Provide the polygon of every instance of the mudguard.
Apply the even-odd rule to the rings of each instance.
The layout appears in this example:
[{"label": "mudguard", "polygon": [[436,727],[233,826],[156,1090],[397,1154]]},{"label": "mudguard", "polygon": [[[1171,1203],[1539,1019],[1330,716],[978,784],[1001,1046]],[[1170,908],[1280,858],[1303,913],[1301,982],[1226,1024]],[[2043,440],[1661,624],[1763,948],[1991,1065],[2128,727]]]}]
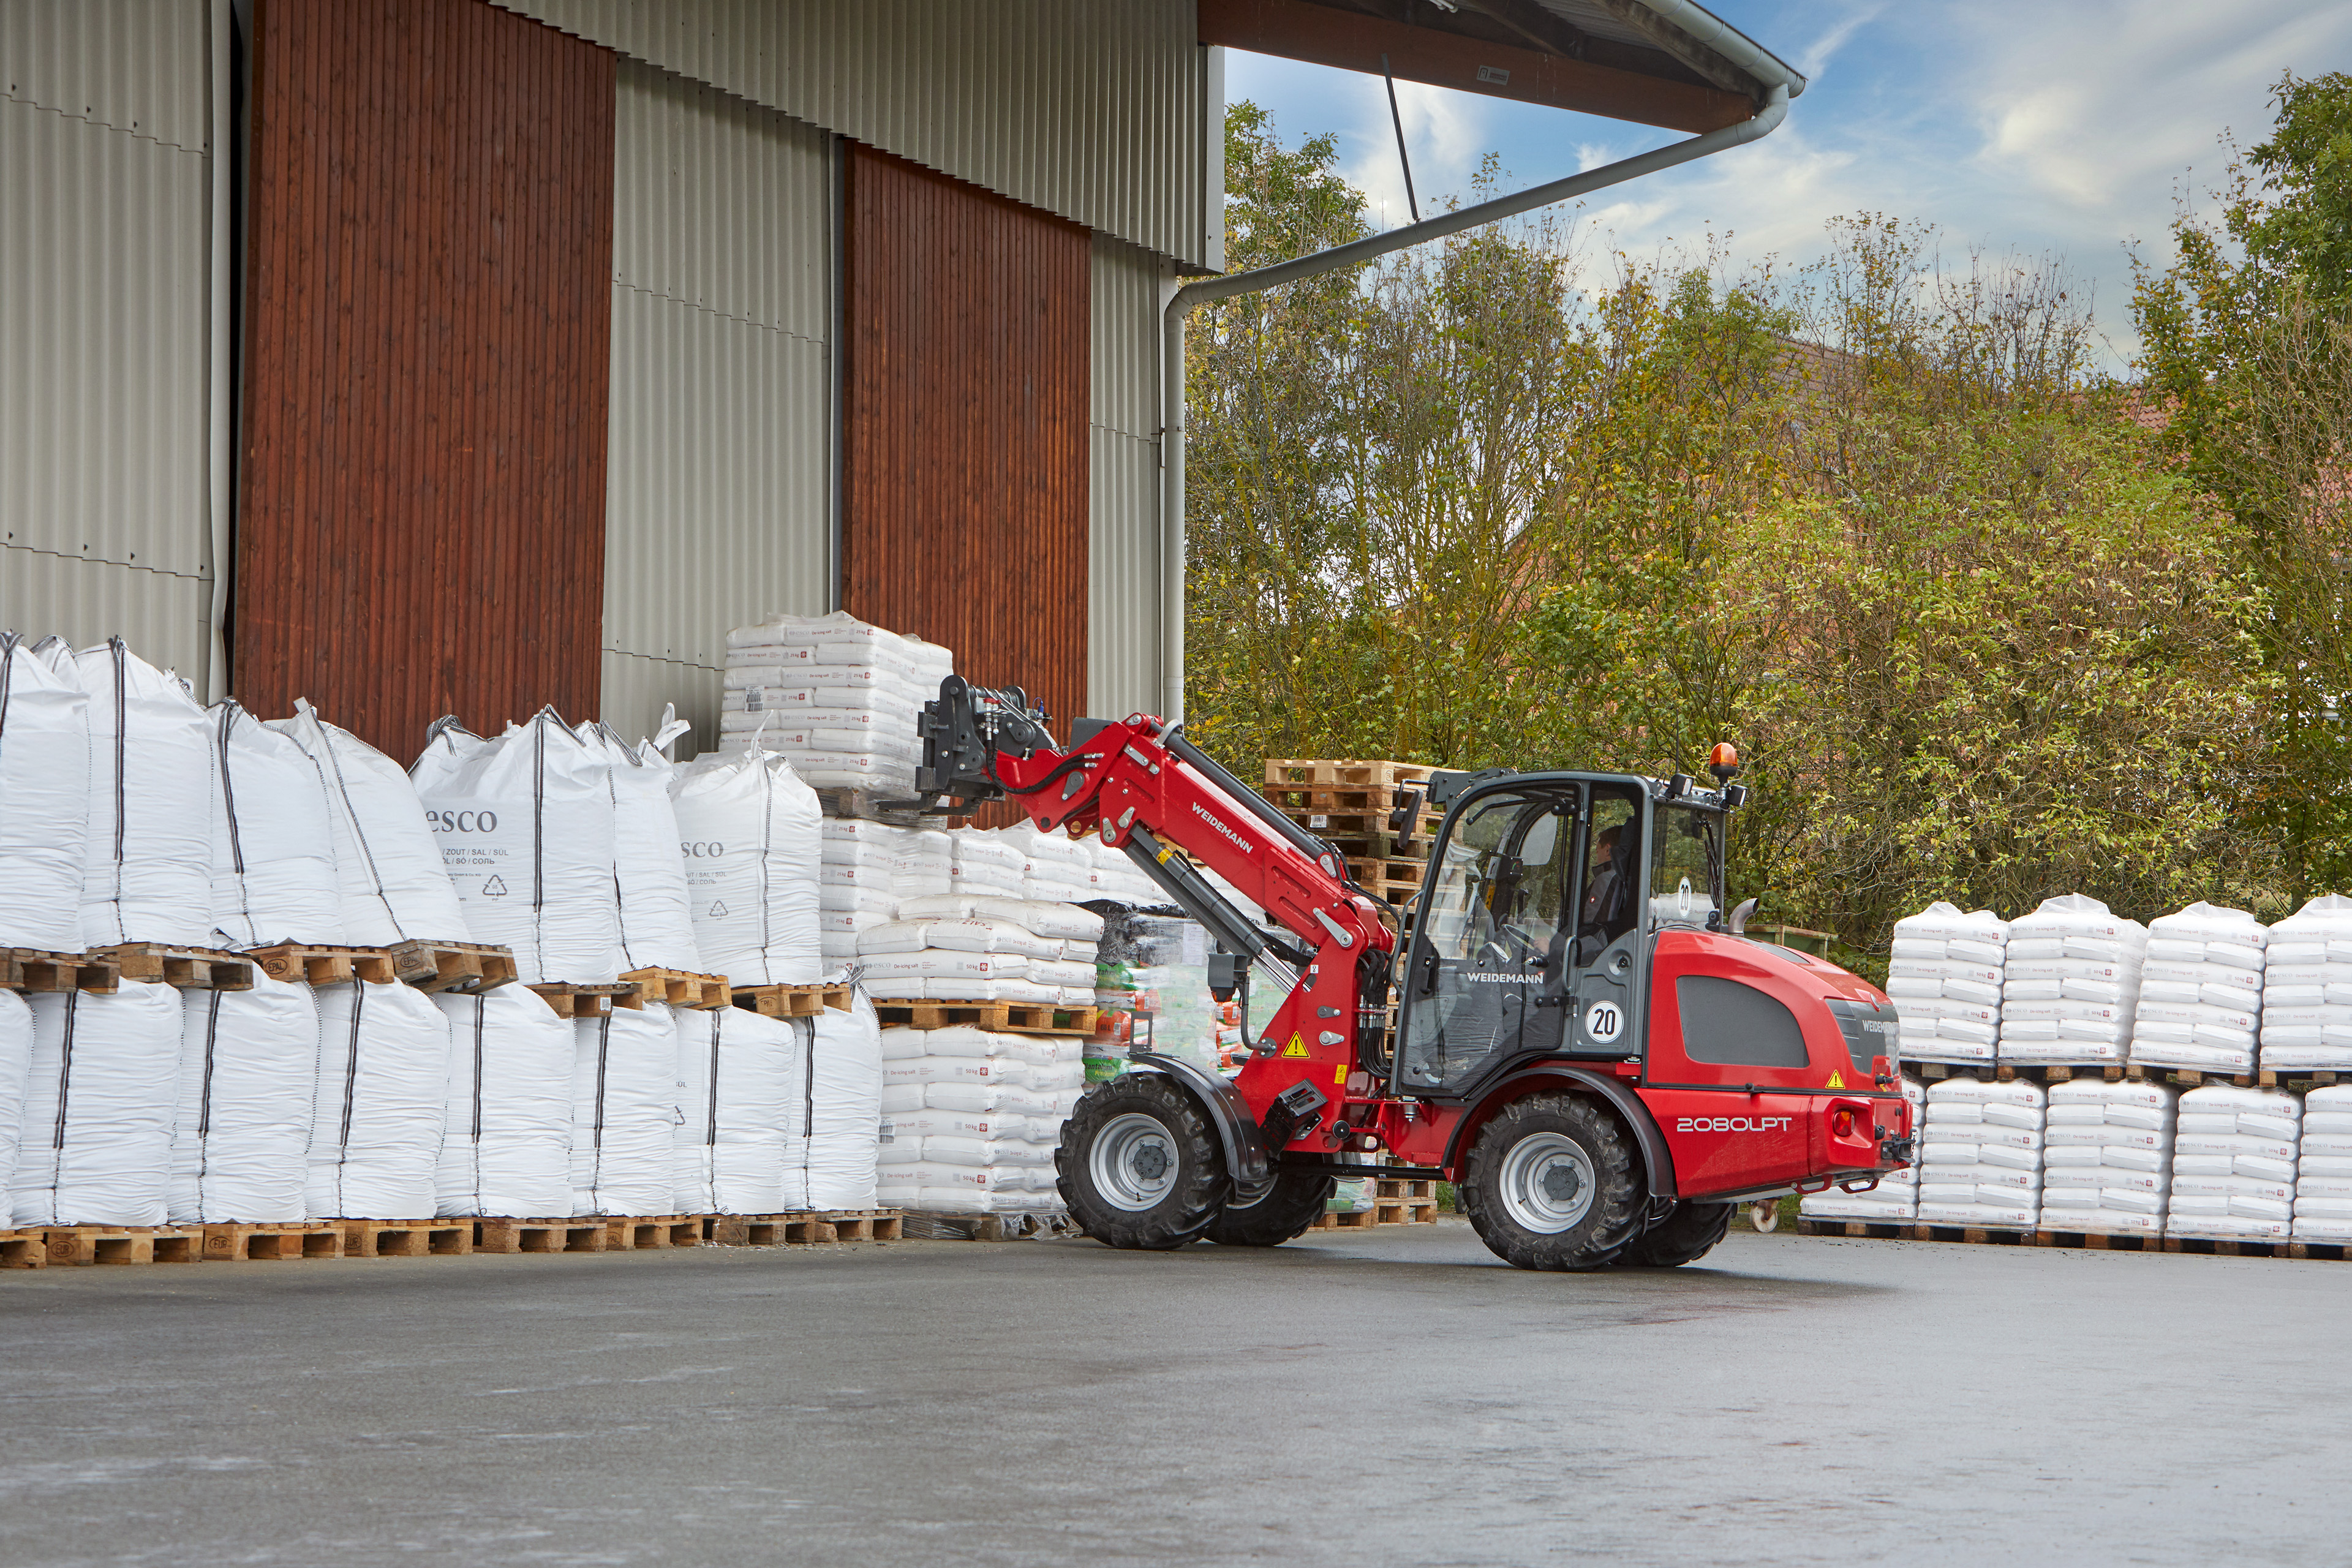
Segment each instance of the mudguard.
[{"label": "mudguard", "polygon": [[1539,1081],[1567,1079],[1601,1097],[1616,1110],[1632,1131],[1643,1157],[1650,1195],[1672,1198],[1677,1192],[1672,1154],[1651,1112],[1636,1093],[1617,1078],[1564,1062],[1534,1063],[1510,1073],[1480,1096],[1476,1110],[1463,1119],[1448,1143],[1444,1163],[1446,1169],[1458,1172],[1469,1142],[1495,1109]]},{"label": "mudguard", "polygon": [[1131,1070],[1154,1072],[1168,1076],[1190,1090],[1217,1130],[1237,1197],[1253,1202],[1273,1185],[1274,1174],[1261,1130],[1231,1081],[1196,1064],[1160,1053],[1140,1051],[1130,1054]]}]

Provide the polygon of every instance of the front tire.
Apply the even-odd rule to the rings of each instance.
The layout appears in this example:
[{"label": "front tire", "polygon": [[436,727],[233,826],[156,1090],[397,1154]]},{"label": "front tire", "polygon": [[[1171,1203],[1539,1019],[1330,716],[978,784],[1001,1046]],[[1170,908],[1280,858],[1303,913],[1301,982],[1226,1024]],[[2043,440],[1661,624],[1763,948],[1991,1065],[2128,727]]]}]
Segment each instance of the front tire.
[{"label": "front tire", "polygon": [[1087,1092],[1066,1125],[1055,1155],[1058,1193],[1087,1235],[1119,1249],[1171,1250],[1195,1241],[1216,1218],[1230,1185],[1213,1131],[1199,1105],[1185,1089],[1158,1074],[1132,1073],[1098,1085]]},{"label": "front tire", "polygon": [[1279,1175],[1265,1195],[1247,1206],[1227,1203],[1203,1233],[1207,1240],[1228,1246],[1273,1247],[1302,1235],[1326,1209],[1336,1187],[1336,1178],[1291,1173]]},{"label": "front tire", "polygon": [[1505,1107],[1478,1133],[1458,1190],[1462,1209],[1490,1249],[1516,1268],[1585,1271],[1607,1267],[1641,1234],[1646,1207],[1630,1138],[1615,1116],[1590,1097],[1572,1093],[1534,1094]]},{"label": "front tire", "polygon": [[1647,1230],[1624,1248],[1616,1260],[1621,1267],[1667,1268],[1695,1261],[1723,1240],[1737,1205],[1681,1202],[1664,1220]]}]

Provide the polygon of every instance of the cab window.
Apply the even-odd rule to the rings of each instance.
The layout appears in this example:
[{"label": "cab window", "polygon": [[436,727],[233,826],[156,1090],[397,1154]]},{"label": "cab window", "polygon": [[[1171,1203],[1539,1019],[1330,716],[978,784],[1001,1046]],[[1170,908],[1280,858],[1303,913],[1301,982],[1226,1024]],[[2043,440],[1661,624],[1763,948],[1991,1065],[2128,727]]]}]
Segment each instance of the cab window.
[{"label": "cab window", "polygon": [[1651,903],[1656,924],[1706,927],[1720,907],[1722,875],[1720,822],[1717,814],[1685,806],[1661,805],[1654,815],[1655,842],[1651,880]]}]

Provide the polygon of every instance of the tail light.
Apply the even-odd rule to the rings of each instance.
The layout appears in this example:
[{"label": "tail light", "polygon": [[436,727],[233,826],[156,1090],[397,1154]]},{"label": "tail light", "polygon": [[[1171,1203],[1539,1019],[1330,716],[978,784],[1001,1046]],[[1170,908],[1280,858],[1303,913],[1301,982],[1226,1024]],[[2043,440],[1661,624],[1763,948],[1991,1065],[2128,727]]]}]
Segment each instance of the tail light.
[{"label": "tail light", "polygon": [[1851,1109],[1839,1109],[1832,1114],[1832,1131],[1835,1136],[1842,1139],[1851,1138],[1854,1135],[1856,1121],[1855,1112]]}]

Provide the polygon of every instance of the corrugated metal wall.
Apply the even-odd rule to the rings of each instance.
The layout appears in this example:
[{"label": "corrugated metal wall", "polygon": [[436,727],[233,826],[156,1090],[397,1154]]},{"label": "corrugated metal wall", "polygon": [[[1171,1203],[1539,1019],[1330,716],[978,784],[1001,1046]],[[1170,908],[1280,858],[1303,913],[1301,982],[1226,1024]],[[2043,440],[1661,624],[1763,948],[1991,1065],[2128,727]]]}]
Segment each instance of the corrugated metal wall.
[{"label": "corrugated metal wall", "polygon": [[254,12],[238,566],[234,656],[240,697],[267,716],[307,694],[331,718],[398,758],[415,754],[432,719],[448,711],[489,732],[550,701],[577,721],[599,707],[612,283],[614,55],[477,0],[258,0]]},{"label": "corrugated metal wall", "polygon": [[1139,247],[1097,235],[1092,248],[1090,463],[1090,632],[1087,668],[1088,715],[1108,719],[1157,710],[1160,703],[1160,572],[1159,518],[1159,361],[1165,263]]},{"label": "corrugated metal wall", "polygon": [[0,5],[0,626],[60,634],[83,646],[121,631],[145,658],[177,668],[203,691],[207,676],[212,563],[209,538],[209,27],[204,5],[124,0],[8,0]]},{"label": "corrugated metal wall", "polygon": [[651,731],[667,702],[697,727],[678,754],[716,746],[725,630],[777,611],[822,615],[829,603],[830,138],[788,116],[625,59],[620,67],[615,132],[614,335],[604,668],[604,718],[631,739]]},{"label": "corrugated metal wall", "polygon": [[1193,0],[1021,0],[1021,4],[878,0],[498,0],[501,5],[634,58],[716,87],[1198,268],[1207,265],[1218,216],[1208,211],[1208,52],[1197,45]]},{"label": "corrugated metal wall", "polygon": [[961,671],[984,686],[1019,683],[1064,726],[1087,700],[1090,242],[1084,230],[880,153],[854,147],[847,185],[844,542],[844,606],[861,618],[949,645]]}]

